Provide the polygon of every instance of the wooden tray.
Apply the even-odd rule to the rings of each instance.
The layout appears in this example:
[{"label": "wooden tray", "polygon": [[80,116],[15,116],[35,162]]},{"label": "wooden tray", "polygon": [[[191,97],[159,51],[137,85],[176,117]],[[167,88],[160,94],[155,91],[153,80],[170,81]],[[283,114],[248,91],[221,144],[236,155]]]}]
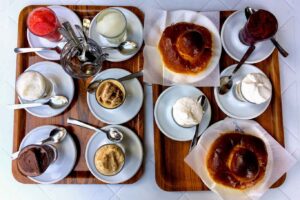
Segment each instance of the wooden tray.
[{"label": "wooden tray", "polygon": [[[177,142],[166,137],[158,128],[154,121],[155,162],[156,182],[163,190],[172,191],[185,191],[208,190],[208,189],[192,169],[184,162],[184,158],[188,153],[190,142]],[[266,111],[262,115],[255,119],[259,123],[282,145],[284,145],[284,136],[282,118],[280,75],[277,50],[275,50],[269,58],[255,65],[265,72],[267,76],[271,79],[273,86],[273,97],[270,105]],[[203,91],[210,101],[212,109],[212,115],[211,124],[216,122],[225,118],[226,116],[217,105],[213,93],[213,88],[198,88]],[[226,67],[237,62],[228,56],[224,50],[223,50],[220,62],[220,69],[222,70]],[[166,87],[164,87],[157,85],[153,85],[153,98],[154,106],[158,97]],[[223,24],[225,20],[232,12],[222,12],[220,14],[220,23]],[[272,186],[276,187],[280,186],[285,180],[285,174]]]},{"label": "wooden tray", "polygon": [[[89,110],[86,100],[86,88],[90,80],[74,80],[75,86],[75,94],[71,105],[64,113],[58,116],[44,119],[35,117],[29,114],[24,110],[19,110],[15,111],[14,125],[13,152],[17,151],[22,140],[27,133],[34,128],[39,126],[51,124],[55,125],[64,126],[72,135],[76,143],[78,151],[78,158],[75,166],[72,172],[64,179],[57,183],[64,184],[104,184],[94,177],[87,168],[84,156],[86,145],[93,132],[86,129],[68,125],[66,122],[67,118],[70,117],[84,121],[99,127],[103,127],[105,124],[96,119]],[[137,55],[127,61],[116,63],[104,62],[104,69],[116,67],[123,68],[132,72],[137,72],[143,68],[143,59],[142,50],[140,50]],[[26,19],[29,12],[34,8],[39,6],[28,6],[22,10],[19,17],[18,32],[18,47],[29,47],[26,36]],[[17,59],[17,65],[16,76],[20,75],[27,67],[35,63],[44,60],[32,52],[29,54],[18,54]],[[91,18],[97,14],[101,10],[108,6],[87,6],[81,5],[75,6],[71,6],[66,6],[74,11],[80,18],[87,17]],[[136,117],[133,120],[123,125],[135,131],[143,142],[144,134],[144,108],[142,108]],[[16,161],[12,161],[12,173],[16,180],[22,183],[34,183],[25,176],[22,175],[17,168]],[[132,7],[124,7],[135,13],[143,23],[144,19],[144,15],[138,8]],[[136,182],[141,176],[143,172],[143,165],[134,177],[124,183],[128,184]],[[19,103],[18,99],[16,98],[15,102]],[[141,78],[140,80],[141,84],[143,83]]]}]

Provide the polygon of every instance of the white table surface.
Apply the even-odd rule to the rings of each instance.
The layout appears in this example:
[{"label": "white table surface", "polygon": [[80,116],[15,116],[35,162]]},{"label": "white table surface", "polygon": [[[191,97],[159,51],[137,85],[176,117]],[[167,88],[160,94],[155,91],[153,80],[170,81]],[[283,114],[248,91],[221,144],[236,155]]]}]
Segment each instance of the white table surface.
[{"label": "white table surface", "polygon": [[[14,180],[11,171],[11,161],[9,157],[12,151],[13,119],[13,112],[5,107],[6,104],[10,104],[14,102],[14,85],[16,64],[16,57],[13,50],[17,42],[17,29],[18,15],[22,8],[31,4],[70,4],[105,5],[131,5],[139,7],[144,11],[151,11],[152,7],[167,9],[188,9],[205,11],[208,10],[227,10],[242,9],[248,5],[259,8],[265,8],[274,12],[278,19],[280,27],[278,37],[281,44],[288,49],[290,56],[287,58],[280,57],[281,79],[281,88],[283,107],[284,126],[286,149],[295,157],[300,160],[300,133],[299,129],[300,115],[299,109],[300,95],[300,67],[296,65],[300,62],[300,39],[295,36],[300,36],[300,1],[294,0],[270,0],[266,1],[256,0],[147,0],[68,0],[53,0],[49,1],[43,0],[0,0],[0,120],[0,199],[7,200],[24,200],[28,199],[33,200],[37,199],[50,200],[63,200],[70,199],[74,200],[87,199],[91,200],[102,199],[121,199],[128,200],[143,199],[186,200],[199,199],[208,200],[219,199],[216,195],[211,192],[166,192],[160,189],[156,184],[155,180],[153,143],[152,94],[150,87],[146,87],[146,118],[145,147],[146,151],[145,168],[144,174],[140,180],[134,184],[130,185],[27,185],[21,184]],[[277,189],[270,189],[261,199],[279,200],[299,199],[300,193],[300,162],[298,162],[288,173],[287,179],[283,185]]]}]

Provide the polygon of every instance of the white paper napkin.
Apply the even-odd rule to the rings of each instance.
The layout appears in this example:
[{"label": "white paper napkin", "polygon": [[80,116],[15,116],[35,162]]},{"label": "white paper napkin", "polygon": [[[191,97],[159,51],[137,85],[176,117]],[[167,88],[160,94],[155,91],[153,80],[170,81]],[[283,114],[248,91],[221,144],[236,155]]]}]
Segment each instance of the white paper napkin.
[{"label": "white paper napkin", "polygon": [[[268,132],[255,121],[251,120],[242,120],[227,118],[214,124],[203,133],[204,134],[200,139],[197,145],[186,157],[185,161],[198,175],[207,186],[213,191],[219,195],[222,199],[227,200],[237,199],[242,200],[257,200],[285,173],[296,163],[296,159],[277,142]],[[237,190],[227,187],[221,186],[211,179],[205,166],[207,153],[212,142],[224,132],[231,132],[238,129],[247,134],[251,134],[261,138],[265,141],[267,148],[271,150],[272,154],[269,156],[270,168],[267,168],[264,179],[257,185],[245,190]],[[201,141],[201,139],[205,139],[205,142]]]}]

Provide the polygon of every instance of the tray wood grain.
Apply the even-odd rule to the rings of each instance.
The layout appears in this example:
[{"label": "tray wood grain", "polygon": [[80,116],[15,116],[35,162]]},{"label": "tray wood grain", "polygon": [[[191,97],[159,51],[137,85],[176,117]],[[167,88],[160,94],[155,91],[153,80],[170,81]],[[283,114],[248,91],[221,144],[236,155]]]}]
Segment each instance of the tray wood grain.
[{"label": "tray wood grain", "polygon": [[[96,119],[89,110],[86,100],[86,88],[91,79],[83,80],[74,79],[75,87],[75,91],[74,98],[69,108],[64,112],[58,116],[50,118],[38,118],[31,115],[24,110],[16,110],[14,114],[13,152],[17,151],[22,140],[29,131],[39,126],[51,124],[65,127],[72,135],[78,150],[78,159],[72,172],[64,179],[57,183],[62,184],[104,184],[94,177],[87,168],[84,156],[86,145],[93,132],[86,129],[68,125],[66,122],[67,118],[70,117],[84,121],[99,127],[105,126],[105,124]],[[132,72],[136,72],[143,69],[143,59],[142,50],[140,50],[134,57],[126,61],[117,63],[105,62],[104,65],[104,69],[119,67]],[[18,31],[18,47],[29,47],[26,36],[26,18],[31,11],[40,5],[35,5],[26,7],[22,10],[19,16]],[[29,66],[35,63],[44,60],[32,52],[28,54],[17,54],[16,71],[16,78]],[[96,6],[74,5],[65,5],[75,12],[80,18],[87,17],[91,19],[101,10],[110,6]],[[144,105],[135,118],[123,125],[136,132],[140,139],[143,141],[144,135]],[[22,183],[33,184],[31,180],[21,174],[18,169],[15,160],[12,163],[12,173],[16,180]],[[144,19],[144,15],[137,7],[125,7],[137,15],[143,24]],[[124,183],[129,184],[136,182],[141,176],[143,172],[143,164],[138,173],[129,180]],[[14,102],[19,103],[18,98],[16,98]],[[143,84],[142,77],[140,80],[141,84]]]},{"label": "tray wood grain", "polygon": [[[188,153],[190,142],[177,142],[166,137],[158,128],[154,119],[154,132],[155,154],[155,175],[157,184],[164,190],[171,191],[191,191],[208,190],[208,189],[192,169],[184,162],[184,158]],[[273,96],[269,107],[263,114],[255,119],[259,123],[284,147],[284,135],[282,117],[281,90],[280,85],[280,73],[278,57],[278,53],[276,49],[267,59],[254,65],[263,71],[271,80],[273,87]],[[203,91],[210,101],[212,109],[212,116],[210,125],[225,118],[226,116],[217,105],[213,93],[213,88],[198,88]],[[220,61],[220,71],[236,62],[226,54],[225,50],[223,50]],[[157,85],[153,85],[153,100],[154,106],[158,96],[168,87]],[[220,23],[223,24],[226,19],[233,11],[221,11],[220,16]],[[284,175],[271,187],[278,187],[285,181],[285,175]]]}]

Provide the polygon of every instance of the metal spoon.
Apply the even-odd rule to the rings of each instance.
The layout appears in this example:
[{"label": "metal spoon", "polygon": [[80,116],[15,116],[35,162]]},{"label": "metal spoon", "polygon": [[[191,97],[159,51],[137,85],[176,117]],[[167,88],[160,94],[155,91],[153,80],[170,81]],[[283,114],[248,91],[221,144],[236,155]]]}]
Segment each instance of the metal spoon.
[{"label": "metal spoon", "polygon": [[[143,75],[143,70],[141,70],[141,71],[127,75],[123,77],[116,79],[117,80],[121,82],[124,81],[139,77]],[[94,81],[88,85],[87,90],[90,93],[92,93],[98,88],[99,84],[104,80],[96,80]]]},{"label": "metal spoon", "polygon": [[[47,143],[48,144],[56,144],[62,141],[63,141],[67,134],[67,132],[65,128],[61,127],[57,127],[52,130],[51,131],[48,138],[45,139],[35,144],[40,145],[42,145]],[[20,152],[21,151],[16,151],[18,152],[14,152],[11,156],[11,160],[12,158],[13,160],[17,158]]]},{"label": "metal spoon", "polygon": [[223,95],[227,93],[232,87],[233,84],[232,79],[233,76],[240,68],[245,62],[251,54],[255,49],[255,45],[251,45],[246,52],[240,61],[236,66],[233,71],[229,76],[222,76],[220,80],[220,87],[218,88],[219,90],[219,94]]},{"label": "metal spoon", "polygon": [[59,42],[56,47],[43,47],[27,48],[15,48],[14,51],[16,53],[27,53],[43,51],[55,51],[59,54],[60,54],[63,48],[66,43],[67,42]]},{"label": "metal spoon", "polygon": [[86,36],[88,36],[90,26],[91,22],[91,20],[87,18],[83,18],[82,25],[83,23],[83,30]]},{"label": "metal spoon", "polygon": [[82,122],[81,121],[70,118],[68,118],[67,121],[68,124],[73,124],[82,127],[98,132],[106,134],[107,138],[108,139],[113,142],[121,142],[123,138],[123,133],[119,130],[116,128],[110,128],[109,131],[108,131],[101,129],[95,127],[89,124]]},{"label": "metal spoon", "polygon": [[47,105],[54,109],[58,109],[63,107],[69,103],[69,101],[67,97],[63,96],[51,96],[46,102],[36,103],[29,103],[21,104],[7,105],[12,109],[21,109],[26,108],[37,107],[45,105]]},{"label": "metal spoon", "polygon": [[[200,123],[196,125],[195,126],[195,131],[193,139],[192,139],[189,151],[191,151],[196,145],[199,139],[202,134],[202,132],[200,136],[198,135],[198,131],[201,124],[201,120]],[[204,95],[202,95],[198,97],[197,101],[202,108],[203,112],[203,116],[204,115],[208,108],[208,104],[207,99]]]},{"label": "metal spoon", "polygon": [[121,53],[126,55],[127,54],[132,54],[135,50],[136,52],[137,47],[138,47],[137,43],[136,43],[132,41],[125,41],[121,43],[120,42],[119,46],[113,47],[102,47],[102,49],[115,49],[119,51]]},{"label": "metal spoon", "polygon": [[[278,41],[273,37],[270,38],[271,41],[278,50],[282,56],[286,57],[290,54],[278,43]],[[245,13],[247,20],[255,11],[256,13],[256,10],[250,7],[246,7],[245,9]]]}]

